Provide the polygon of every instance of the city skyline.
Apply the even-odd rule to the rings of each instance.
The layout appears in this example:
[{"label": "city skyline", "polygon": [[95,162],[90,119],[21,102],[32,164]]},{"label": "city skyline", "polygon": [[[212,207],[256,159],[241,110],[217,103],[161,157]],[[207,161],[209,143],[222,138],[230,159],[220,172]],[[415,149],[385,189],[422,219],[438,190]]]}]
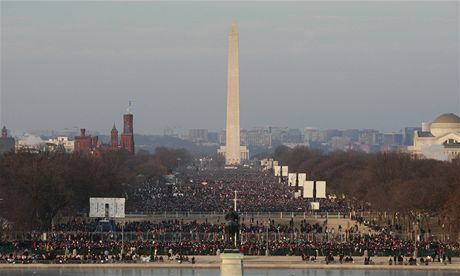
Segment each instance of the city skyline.
[{"label": "city skyline", "polygon": [[34,128],[55,129],[77,126],[109,134],[114,118],[120,114],[128,100],[134,100],[134,113],[136,117],[136,133],[159,134],[169,125],[183,129],[200,128],[220,130],[225,128],[226,42],[227,25],[234,20],[238,21],[242,42],[240,46],[242,128],[271,125],[297,128],[314,127],[322,129],[377,129],[383,132],[395,131],[407,126],[419,126],[422,121],[430,121],[441,113],[451,112],[459,114],[458,51],[458,3],[368,3],[361,5],[350,3],[267,3],[262,7],[256,3],[199,3],[177,5],[162,3],[23,3],[2,2],[2,74],[1,123],[14,130],[26,130]]},{"label": "city skyline", "polygon": [[[312,125],[300,126],[267,124],[265,125],[256,125],[241,127],[240,131],[247,131],[272,127],[277,128],[297,129],[303,131],[307,129],[324,130],[338,130],[342,131],[349,130],[375,130],[384,133],[397,133],[406,128],[419,128],[424,123],[430,123],[437,117],[435,116],[426,120],[421,120],[417,123],[404,125],[400,123],[393,128],[384,129],[371,126],[367,127],[339,127],[329,127],[318,125]],[[84,128],[90,133],[110,136],[110,132],[115,124],[116,128],[122,127],[122,123],[115,121],[112,118],[112,122],[108,121],[106,126],[103,128],[92,128],[82,124],[76,125],[69,125],[62,127],[55,127],[51,126],[46,128],[32,127],[22,129],[18,128],[11,124],[3,123],[1,127],[5,126],[12,135],[12,136],[16,136],[24,134],[32,134],[36,132],[51,133],[49,132],[57,133],[74,130],[81,130],[79,129]],[[193,125],[184,127],[168,125],[164,125],[163,127],[159,127],[153,131],[149,131],[145,132],[137,129],[133,132],[137,135],[147,135],[160,136],[164,135],[165,131],[173,131],[175,135],[183,136],[187,134],[190,130],[201,129],[217,133],[225,131],[225,125],[219,128],[211,128],[196,126]],[[442,115],[442,112],[436,115]],[[447,114],[452,112],[443,112]],[[120,112],[121,115],[124,112]],[[453,113],[457,115],[459,113]]]}]

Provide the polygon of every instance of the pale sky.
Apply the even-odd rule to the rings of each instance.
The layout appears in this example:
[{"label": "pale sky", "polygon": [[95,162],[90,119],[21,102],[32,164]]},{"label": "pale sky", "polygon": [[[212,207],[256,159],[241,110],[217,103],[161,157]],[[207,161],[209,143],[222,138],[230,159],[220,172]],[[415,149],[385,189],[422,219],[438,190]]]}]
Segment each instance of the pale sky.
[{"label": "pale sky", "polygon": [[459,70],[459,2],[416,1],[370,2],[259,2],[243,3],[221,2],[58,2],[13,2],[1,1],[1,123],[12,129],[59,129],[76,126],[108,133],[114,123],[121,129],[121,117],[130,99],[134,101],[135,133],[162,133],[163,127],[219,129],[225,128],[227,56],[228,31],[233,19],[237,22],[239,32],[241,123],[243,129],[258,126],[276,126],[332,128],[372,128],[393,132],[405,126],[419,126],[422,121],[431,121],[439,114],[447,112],[460,113]]}]

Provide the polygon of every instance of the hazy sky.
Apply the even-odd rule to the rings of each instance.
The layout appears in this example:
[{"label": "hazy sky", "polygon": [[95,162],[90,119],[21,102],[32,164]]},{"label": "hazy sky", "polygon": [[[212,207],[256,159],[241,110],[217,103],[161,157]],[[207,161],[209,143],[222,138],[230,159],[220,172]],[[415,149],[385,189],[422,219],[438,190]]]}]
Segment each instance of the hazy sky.
[{"label": "hazy sky", "polygon": [[244,128],[273,125],[277,126],[333,128],[373,128],[390,131],[432,120],[439,114],[447,112],[459,113],[459,2],[413,1],[389,2],[261,2],[242,3],[222,2],[63,2],[11,2],[1,1],[1,122],[13,129],[59,129],[76,126],[108,133],[114,121],[121,130],[121,118],[129,100],[134,100],[135,133],[162,133],[163,127],[221,129],[225,128],[225,114],[228,32],[232,20],[236,20],[239,29],[241,124]]}]

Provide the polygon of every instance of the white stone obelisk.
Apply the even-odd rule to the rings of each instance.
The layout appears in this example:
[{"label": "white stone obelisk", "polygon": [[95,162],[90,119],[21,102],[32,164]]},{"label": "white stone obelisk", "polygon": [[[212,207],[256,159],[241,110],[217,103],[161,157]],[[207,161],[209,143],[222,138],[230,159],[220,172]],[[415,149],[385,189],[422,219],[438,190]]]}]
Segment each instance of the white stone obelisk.
[{"label": "white stone obelisk", "polygon": [[239,78],[239,66],[238,43],[238,33],[236,23],[232,23],[229,35],[228,62],[227,96],[226,140],[225,157],[227,165],[231,165],[240,164],[241,159],[240,138],[240,107]]},{"label": "white stone obelisk", "polygon": [[225,165],[239,165],[242,160],[247,160],[249,157],[249,153],[248,148],[240,145],[240,103],[239,80],[239,59],[238,33],[236,23],[232,23],[230,30],[229,37],[228,60],[227,96],[226,137],[226,145],[221,147],[217,152],[225,155]]}]

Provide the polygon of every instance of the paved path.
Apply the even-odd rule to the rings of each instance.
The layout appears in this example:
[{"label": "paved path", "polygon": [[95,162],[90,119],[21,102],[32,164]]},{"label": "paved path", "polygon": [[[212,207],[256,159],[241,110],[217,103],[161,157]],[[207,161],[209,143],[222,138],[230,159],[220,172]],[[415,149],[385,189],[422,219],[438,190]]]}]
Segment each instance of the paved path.
[{"label": "paved path", "polygon": [[[354,263],[348,264],[341,264],[337,262],[326,265],[322,259],[316,262],[303,262],[299,256],[245,256],[244,261],[244,268],[291,269],[342,269],[365,270],[439,270],[460,272],[460,258],[454,258],[452,264],[445,264],[434,262],[430,262],[428,266],[422,265],[411,266],[407,265],[388,265],[388,257],[373,257],[374,265],[364,265],[363,257],[356,257]],[[21,269],[39,269],[62,268],[69,269],[73,268],[84,269],[94,269],[99,268],[103,269],[112,268],[142,268],[146,269],[153,268],[220,268],[220,258],[216,256],[196,256],[197,264],[185,263],[180,264],[174,261],[168,261],[161,263],[134,263],[130,264],[126,263],[88,264],[28,264],[24,265],[20,264],[0,264],[0,269],[10,269],[14,268]]]}]

